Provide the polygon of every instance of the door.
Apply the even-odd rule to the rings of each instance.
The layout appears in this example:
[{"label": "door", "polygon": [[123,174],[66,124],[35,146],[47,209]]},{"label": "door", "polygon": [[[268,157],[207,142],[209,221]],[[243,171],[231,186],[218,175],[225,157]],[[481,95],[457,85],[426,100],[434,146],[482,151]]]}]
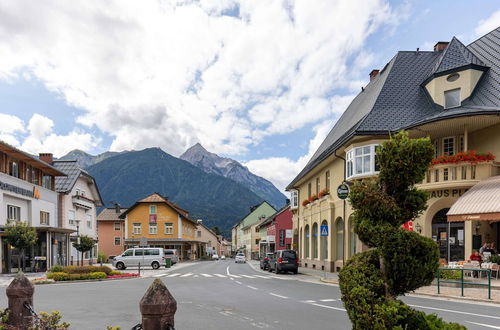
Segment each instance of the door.
[{"label": "door", "polygon": [[[449,210],[448,208],[438,211],[434,216],[432,222],[432,239],[437,242],[440,252],[440,258],[446,259],[448,262],[453,261],[462,261],[465,257],[464,252],[465,241],[464,222],[452,222],[448,223],[446,214]],[[449,254],[449,260],[447,259]]]}]

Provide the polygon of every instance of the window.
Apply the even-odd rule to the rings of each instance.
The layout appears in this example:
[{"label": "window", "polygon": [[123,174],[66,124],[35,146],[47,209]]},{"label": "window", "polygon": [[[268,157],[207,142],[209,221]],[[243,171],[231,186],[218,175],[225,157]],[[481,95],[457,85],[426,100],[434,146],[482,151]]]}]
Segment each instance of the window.
[{"label": "window", "polygon": [[15,206],[11,205],[8,205],[7,208],[7,220],[20,221],[21,219],[21,211],[20,207]]},{"label": "window", "polygon": [[32,169],[31,172],[32,172],[31,175],[31,181],[33,184],[37,184],[37,185],[39,184],[38,177],[39,177],[38,172],[40,172],[36,169]]},{"label": "window", "polygon": [[117,231],[121,231],[121,223],[119,222],[114,222],[114,230]]},{"label": "window", "polygon": [[92,227],[92,216],[89,214],[87,214],[86,217],[87,228],[91,229]]},{"label": "window", "polygon": [[458,148],[457,152],[464,152],[464,136],[462,135],[463,136],[459,136],[458,144]]},{"label": "window", "polygon": [[200,238],[201,236],[201,231],[197,231],[197,237]]},{"label": "window", "polygon": [[325,176],[325,184],[326,190],[330,191],[330,171],[326,171]]},{"label": "window", "polygon": [[40,211],[40,224],[45,225],[49,225],[49,218],[50,214],[48,212]]},{"label": "window", "polygon": [[10,160],[9,163],[9,175],[16,177],[19,177],[19,164],[17,160]]},{"label": "window", "polygon": [[308,198],[310,198],[312,194],[312,188],[311,183],[308,183]]},{"label": "window", "polygon": [[42,179],[42,186],[47,189],[52,189],[52,176],[48,175],[44,175]]},{"label": "window", "polygon": [[358,176],[369,175],[374,174],[379,171],[379,166],[377,162],[376,155],[376,151],[379,145],[369,145],[367,146],[357,147],[347,152],[346,163],[346,168],[347,178]]},{"label": "window", "polygon": [[444,92],[445,104],[445,109],[447,109],[460,106],[461,105],[460,96],[460,88],[456,89],[447,91]]},{"label": "window", "polygon": [[133,255],[138,256],[143,256],[144,254],[144,249],[135,249],[135,254]]},{"label": "window", "polygon": [[133,234],[141,234],[141,223],[133,223]]},{"label": "window", "polygon": [[150,214],[156,214],[157,212],[157,206],[155,205],[150,205]]},{"label": "window", "polygon": [[143,254],[148,255],[158,255],[156,256],[160,255],[159,249],[145,249],[145,253]]},{"label": "window", "polygon": [[150,224],[149,227],[149,234],[155,235],[156,233],[157,235],[157,225],[155,224]]},{"label": "window", "polygon": [[445,137],[447,138],[443,138],[443,155],[453,155],[454,153],[455,137]]},{"label": "window", "polygon": [[121,244],[121,237],[114,237],[114,245],[116,246],[120,246]]},{"label": "window", "polygon": [[316,178],[316,194],[319,194],[320,188],[320,178],[318,178],[320,177]]},{"label": "window", "polygon": [[298,207],[298,203],[299,199],[298,192],[297,190],[292,190],[291,193],[291,207],[292,209],[296,209]]},{"label": "window", "polygon": [[69,224],[72,225],[76,225],[75,220],[76,220],[75,211],[73,210],[68,210],[68,216]]},{"label": "window", "polygon": [[165,234],[173,234],[173,223],[165,223]]}]

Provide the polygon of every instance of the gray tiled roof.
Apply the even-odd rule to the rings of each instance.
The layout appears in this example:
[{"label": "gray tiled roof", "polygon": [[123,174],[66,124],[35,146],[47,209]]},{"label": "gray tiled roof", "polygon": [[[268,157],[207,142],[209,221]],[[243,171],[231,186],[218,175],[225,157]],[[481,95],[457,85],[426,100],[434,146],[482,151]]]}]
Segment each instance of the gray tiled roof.
[{"label": "gray tiled roof", "polygon": [[454,36],[453,38],[436,63],[434,67],[434,73],[436,74],[449,71],[450,70],[472,64],[484,66],[484,63],[479,59],[465,46],[456,38]]},{"label": "gray tiled roof", "polygon": [[53,166],[59,170],[67,175],[66,177],[61,177],[59,176],[55,178],[55,187],[57,192],[61,192],[66,193],[70,191],[73,187],[81,173],[82,169],[78,165],[76,160],[74,161],[54,161]]},{"label": "gray tiled roof", "polygon": [[118,213],[115,207],[110,207],[102,210],[97,217],[97,221],[122,221],[124,220],[119,218],[120,214],[121,214],[127,210],[127,208],[120,208]]},{"label": "gray tiled roof", "polygon": [[[387,134],[389,132],[414,127],[425,123],[443,119],[471,115],[500,114],[500,27],[466,46],[454,37],[448,46],[448,51],[434,52],[400,51],[365,89],[357,95],[339,119],[318,149],[304,168],[286,188],[291,190],[297,182],[322,161],[332,154],[355,135]],[[434,75],[462,67],[469,65],[482,67],[486,70],[471,97],[463,102],[461,106],[453,109],[446,109],[432,102],[422,86],[425,81]]]}]

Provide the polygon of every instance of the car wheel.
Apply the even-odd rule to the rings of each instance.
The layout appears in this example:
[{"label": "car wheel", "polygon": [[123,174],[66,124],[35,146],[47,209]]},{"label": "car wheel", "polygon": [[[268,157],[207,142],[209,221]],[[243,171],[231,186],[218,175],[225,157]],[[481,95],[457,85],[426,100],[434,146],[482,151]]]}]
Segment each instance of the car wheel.
[{"label": "car wheel", "polygon": [[298,274],[298,270],[297,269],[293,271],[293,274],[296,274],[294,275]]},{"label": "car wheel", "polygon": [[125,267],[124,263],[120,262],[119,261],[116,265],[116,267],[118,270],[122,270],[126,268]]},{"label": "car wheel", "polygon": [[154,261],[151,265],[154,270],[155,268],[155,270],[160,268],[160,264],[159,263],[155,261],[155,263]]}]

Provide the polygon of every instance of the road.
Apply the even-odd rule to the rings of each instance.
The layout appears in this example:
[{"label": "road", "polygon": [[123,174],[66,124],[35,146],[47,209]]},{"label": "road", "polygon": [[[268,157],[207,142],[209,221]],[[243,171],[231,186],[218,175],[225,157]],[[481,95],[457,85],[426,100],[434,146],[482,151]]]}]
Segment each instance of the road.
[{"label": "road", "polygon": [[[288,330],[301,329],[351,329],[350,323],[341,301],[339,287],[332,285],[312,283],[307,275],[275,274],[252,269],[248,264],[235,264],[233,260],[229,259],[224,261],[210,261],[176,266],[168,271],[160,269],[156,276],[164,281],[178,303],[178,310],[175,317],[177,330],[210,329],[230,330],[241,329],[284,329]],[[127,280],[57,284],[36,286],[35,297],[35,309],[46,311],[57,310],[61,311],[64,319],[72,324],[72,329],[106,329],[107,325],[120,326],[125,330],[130,328],[140,322],[139,301],[154,278],[140,278]],[[405,302],[428,313],[436,313],[446,320],[462,323],[470,329],[500,329],[500,305],[482,304],[416,297],[404,297]],[[1,296],[1,307],[6,305],[4,287]]]}]

